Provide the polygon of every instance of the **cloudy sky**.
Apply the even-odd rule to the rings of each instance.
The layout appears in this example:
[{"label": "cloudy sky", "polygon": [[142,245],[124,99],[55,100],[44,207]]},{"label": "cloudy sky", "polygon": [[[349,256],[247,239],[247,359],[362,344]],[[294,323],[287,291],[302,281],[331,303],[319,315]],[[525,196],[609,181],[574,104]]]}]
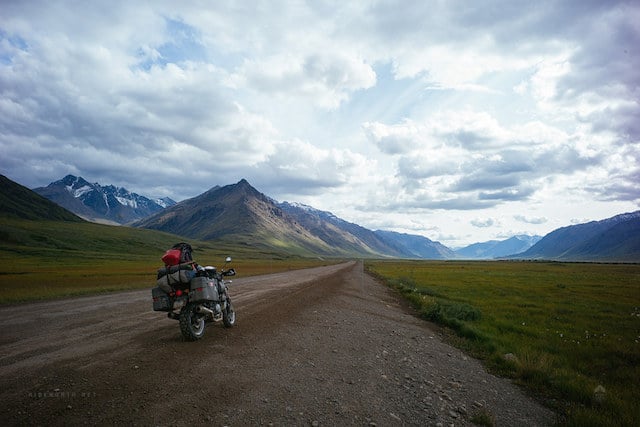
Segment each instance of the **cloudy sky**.
[{"label": "cloudy sky", "polygon": [[341,1],[102,1],[2,1],[0,17],[0,173],[28,187],[44,186],[71,173],[96,183],[117,185],[147,196],[169,196],[178,201],[245,178],[256,188],[276,200],[302,202],[368,228],[420,234],[451,247],[520,234],[545,234],[556,228],[640,209],[640,3],[633,1],[570,0],[564,1]]}]

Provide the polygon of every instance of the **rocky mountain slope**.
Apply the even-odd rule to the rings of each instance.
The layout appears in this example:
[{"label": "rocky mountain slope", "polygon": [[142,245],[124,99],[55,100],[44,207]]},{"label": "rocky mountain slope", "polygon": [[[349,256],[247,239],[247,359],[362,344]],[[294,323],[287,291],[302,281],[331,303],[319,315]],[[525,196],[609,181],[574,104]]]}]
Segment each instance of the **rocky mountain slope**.
[{"label": "rocky mountain slope", "polygon": [[245,245],[252,246],[258,249],[266,247],[279,249],[295,253],[328,255],[341,253],[303,227],[276,205],[273,200],[259,192],[244,179],[235,184],[222,187],[217,186],[196,197],[185,200],[137,222],[133,226],[170,232],[187,237],[205,240],[218,240],[223,239]]},{"label": "rocky mountain slope", "polygon": [[46,187],[41,187],[34,189],[35,192],[65,208],[90,221],[123,224],[138,220],[176,203],[169,198],[153,200],[129,191],[124,188],[111,185],[103,186],[97,183],[90,183],[81,177],[68,175],[62,179],[51,183]]},{"label": "rocky mountain slope", "polygon": [[348,252],[360,253],[364,252],[368,254],[376,253],[399,256],[400,252],[388,245],[371,231],[356,224],[345,221],[326,211],[321,211],[305,205],[287,202],[279,203],[275,202],[277,207],[281,209],[283,213],[331,247],[339,247]]},{"label": "rocky mountain slope", "polygon": [[435,242],[425,237],[421,236],[382,230],[376,230],[375,234],[391,245],[392,244],[400,249],[406,258],[437,259],[449,259],[456,258],[456,254],[449,248],[439,242]]},{"label": "rocky mountain slope", "polygon": [[[259,192],[244,179],[235,184],[213,188],[199,196],[186,200],[133,224],[137,227],[150,228],[165,231],[203,240],[227,239],[259,248],[265,246],[306,255],[423,258],[445,258],[453,253],[438,243],[422,238],[422,253],[402,242],[398,235],[376,232],[343,220],[328,212],[315,209],[304,205],[285,202],[279,203]],[[434,250],[426,250],[430,245],[434,245]]]}]

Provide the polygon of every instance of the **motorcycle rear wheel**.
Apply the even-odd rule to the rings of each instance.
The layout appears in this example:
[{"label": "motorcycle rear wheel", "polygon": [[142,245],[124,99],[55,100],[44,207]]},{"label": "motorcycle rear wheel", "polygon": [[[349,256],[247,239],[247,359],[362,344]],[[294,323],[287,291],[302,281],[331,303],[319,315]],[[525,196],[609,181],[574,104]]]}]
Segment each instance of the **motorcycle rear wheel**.
[{"label": "motorcycle rear wheel", "polygon": [[228,298],[227,301],[226,307],[223,311],[223,322],[224,326],[228,328],[234,326],[236,319],[236,315],[231,302]]},{"label": "motorcycle rear wheel", "polygon": [[179,320],[181,332],[184,338],[190,341],[195,341],[201,339],[204,335],[206,324],[204,314],[197,313],[196,308],[197,304],[193,303],[189,303],[180,311]]}]

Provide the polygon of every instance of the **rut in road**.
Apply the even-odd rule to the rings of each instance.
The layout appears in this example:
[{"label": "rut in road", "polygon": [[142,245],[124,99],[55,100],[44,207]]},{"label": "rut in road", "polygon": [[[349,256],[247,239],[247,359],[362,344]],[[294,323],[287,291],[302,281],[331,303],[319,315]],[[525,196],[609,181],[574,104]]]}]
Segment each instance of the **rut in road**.
[{"label": "rut in road", "polygon": [[[224,425],[471,425],[470,418],[480,412],[490,415],[498,425],[547,425],[553,421],[553,414],[519,391],[507,381],[488,375],[478,362],[442,342],[429,325],[413,316],[393,292],[363,273],[360,262],[317,270],[305,280],[306,271],[296,271],[279,276],[274,284],[269,278],[253,278],[230,288],[238,316],[235,328],[209,327],[201,341],[183,342],[176,323],[150,311],[148,296],[121,308],[117,315],[141,320],[140,328],[125,320],[128,330],[105,331],[105,351],[91,352],[83,345],[75,356],[72,350],[50,361],[34,358],[29,369],[4,369],[15,365],[0,357],[1,415],[10,424],[93,424],[136,423],[148,425],[186,425],[201,424]],[[81,310],[73,321],[81,324],[84,316],[93,316]],[[90,332],[91,342],[102,325],[99,321]],[[117,330],[117,319],[105,323]]]}]

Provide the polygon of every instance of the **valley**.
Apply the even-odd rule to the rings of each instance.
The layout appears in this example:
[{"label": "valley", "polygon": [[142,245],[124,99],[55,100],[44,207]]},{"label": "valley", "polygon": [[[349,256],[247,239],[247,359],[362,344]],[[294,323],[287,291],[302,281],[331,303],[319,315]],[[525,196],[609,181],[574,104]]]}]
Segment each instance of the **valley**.
[{"label": "valley", "polygon": [[[387,232],[373,232],[324,212],[296,204],[277,204],[244,181],[209,191],[147,217],[145,227],[109,226],[88,222],[30,190],[4,178],[0,198],[0,260],[4,266],[0,276],[1,341],[0,378],[6,404],[3,414],[13,425],[71,418],[76,423],[112,424],[130,422],[185,425],[222,419],[219,425],[348,423],[417,424],[547,425],[554,416],[525,398],[516,410],[507,404],[516,391],[499,391],[483,368],[478,384],[464,380],[475,371],[465,365],[472,358],[438,341],[443,337],[461,347],[483,359],[483,365],[517,379],[537,393],[543,390],[561,415],[577,422],[620,414],[623,420],[637,420],[636,390],[617,378],[636,378],[626,365],[637,366],[637,342],[632,323],[637,316],[637,276],[622,274],[637,269],[639,212],[557,229],[526,250],[536,262],[510,261],[409,260],[405,258],[448,257],[448,248],[424,238]],[[232,290],[242,322],[232,331],[214,327],[205,340],[195,344],[182,342],[176,324],[150,309],[150,291],[163,251],[178,241],[190,241],[198,262],[210,265],[230,254],[241,277]],[[585,347],[582,354],[570,347],[583,339],[563,339],[567,321],[590,339],[601,325],[626,325],[623,352],[615,346]],[[195,403],[183,421],[170,418],[192,401],[189,381],[237,412]],[[391,266],[392,275],[382,274],[393,291],[364,274],[362,263]],[[533,337],[527,321],[512,325],[512,320],[530,312],[539,318],[541,342],[524,340]],[[473,247],[482,257],[522,244],[512,240]],[[593,390],[602,381],[608,393],[604,406],[594,401]],[[522,351],[525,357],[510,367],[504,356]],[[564,263],[557,260],[583,258],[601,263]],[[615,334],[597,332],[601,343],[610,343]],[[612,378],[592,376],[591,372],[612,372]],[[413,312],[394,290],[416,305]],[[383,398],[386,389],[394,390],[396,399]],[[437,323],[428,325],[417,319],[416,314]],[[547,336],[554,331],[555,344],[549,347]],[[559,351],[570,363],[559,366]],[[613,360],[593,355],[615,353]],[[359,263],[342,264],[345,259],[361,259]],[[579,368],[595,360],[594,369]],[[201,383],[202,372],[211,382]],[[549,318],[549,306],[557,315]]]},{"label": "valley", "polygon": [[231,241],[244,245],[301,256],[425,259],[522,259],[603,262],[640,262],[640,211],[620,214],[610,218],[558,228],[544,236],[518,234],[505,239],[476,243],[454,250],[427,237],[386,230],[370,230],[360,225],[343,220],[332,213],[298,203],[278,202],[257,190],[245,178],[234,184],[222,186],[217,185],[197,196],[177,203],[172,200],[151,199],[112,185],[90,184],[82,178],[71,175],[34,191],[80,216],[96,222],[108,222],[162,231],[203,241]]},{"label": "valley", "polygon": [[238,324],[229,330],[214,324],[200,342],[182,342],[177,323],[152,310],[149,290],[0,307],[0,326],[4,332],[0,349],[0,414],[6,425],[132,424],[155,425],[185,425],[206,424],[235,426],[271,424],[278,425],[450,425],[472,425],[472,419],[491,418],[499,425],[547,425],[554,421],[554,414],[521,392],[517,387],[486,372],[479,362],[443,342],[439,332],[415,317],[397,295],[364,273],[362,264],[352,263],[236,280],[230,290],[237,308]]}]

